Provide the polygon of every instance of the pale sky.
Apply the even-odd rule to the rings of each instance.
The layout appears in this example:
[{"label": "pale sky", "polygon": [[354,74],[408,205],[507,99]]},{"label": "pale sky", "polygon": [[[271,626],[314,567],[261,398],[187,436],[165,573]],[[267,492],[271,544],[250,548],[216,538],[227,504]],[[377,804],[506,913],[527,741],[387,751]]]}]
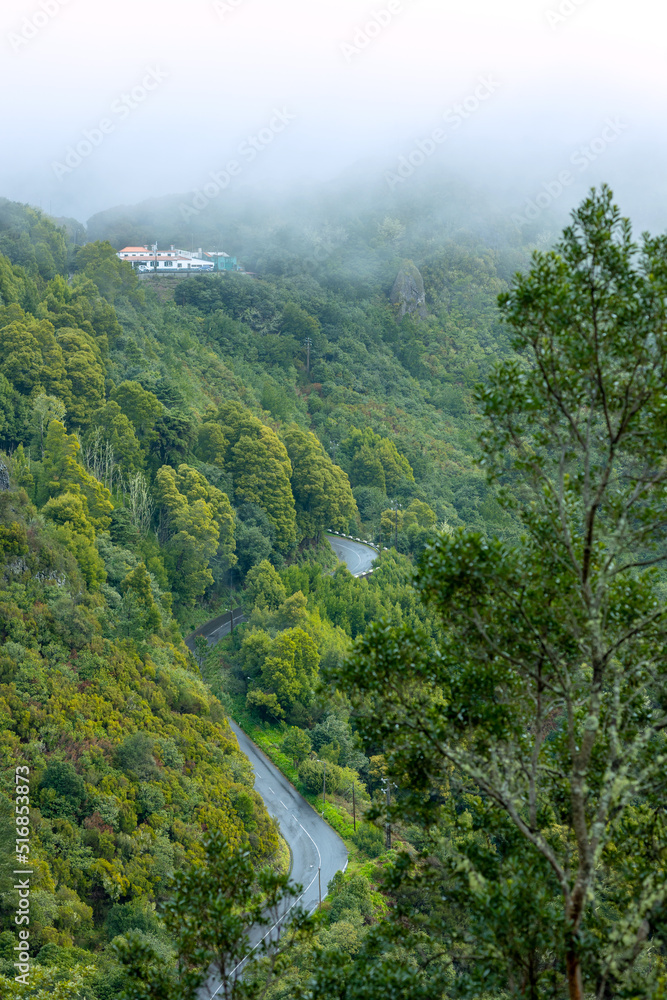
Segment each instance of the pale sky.
[{"label": "pale sky", "polygon": [[656,207],[656,218],[667,221],[664,123],[667,119],[666,55],[667,11],[653,0],[423,0],[115,0],[5,0],[0,9],[2,111],[0,196],[40,205],[55,215],[74,215],[84,221],[97,210],[154,196],[193,191],[236,163],[235,184],[330,179],[359,162],[370,161],[379,173],[393,171],[416,149],[428,149],[433,131],[441,128],[446,137],[433,153],[444,170],[461,169],[490,184],[512,181],[529,199],[565,169],[580,173],[586,187],[608,178],[629,199]]}]

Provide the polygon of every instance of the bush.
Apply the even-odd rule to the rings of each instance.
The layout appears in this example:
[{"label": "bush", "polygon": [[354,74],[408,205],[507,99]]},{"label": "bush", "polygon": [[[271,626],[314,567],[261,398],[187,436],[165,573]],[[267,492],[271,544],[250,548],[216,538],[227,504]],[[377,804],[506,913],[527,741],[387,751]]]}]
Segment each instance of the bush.
[{"label": "bush", "polygon": [[79,813],[85,801],[85,788],[83,779],[76,771],[72,764],[67,762],[56,761],[49,764],[40,782],[42,808],[46,815],[75,815]]},{"label": "bush", "polygon": [[126,773],[135,774],[138,778],[145,780],[153,777],[158,773],[153,756],[153,741],[145,732],[136,732],[126,737],[123,742],[116,750],[115,759],[118,767]]},{"label": "bush", "polygon": [[257,712],[263,720],[274,720],[283,718],[285,714],[274,692],[268,693],[258,690],[253,690],[246,695],[246,706],[252,712]]},{"label": "bush", "polygon": [[[323,789],[325,764],[316,760],[305,760],[299,767],[299,778],[308,791],[314,794],[321,794]],[[344,770],[336,765],[327,763],[326,768],[326,790],[330,793],[338,792],[344,783]]]},{"label": "bush", "polygon": [[385,837],[381,830],[370,824],[363,824],[351,838],[356,847],[371,859],[376,858],[381,854],[385,846]]},{"label": "bush", "polygon": [[105,930],[110,940],[131,930],[138,930],[148,933],[158,933],[160,929],[159,921],[154,911],[148,902],[143,899],[136,899],[126,903],[113,905],[105,920]]}]

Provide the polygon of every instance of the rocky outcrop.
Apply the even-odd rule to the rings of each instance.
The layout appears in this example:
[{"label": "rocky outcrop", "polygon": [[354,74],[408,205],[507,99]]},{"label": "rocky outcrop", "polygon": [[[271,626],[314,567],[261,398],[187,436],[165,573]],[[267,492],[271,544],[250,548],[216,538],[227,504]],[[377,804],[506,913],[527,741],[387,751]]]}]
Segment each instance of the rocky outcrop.
[{"label": "rocky outcrop", "polygon": [[397,275],[389,300],[398,307],[399,318],[403,319],[404,315],[416,315],[423,318],[427,315],[425,300],[425,291],[423,279],[417,267],[411,262],[406,262]]},{"label": "rocky outcrop", "polygon": [[10,489],[10,485],[9,474],[8,470],[5,464],[0,461],[0,491],[6,491]]}]

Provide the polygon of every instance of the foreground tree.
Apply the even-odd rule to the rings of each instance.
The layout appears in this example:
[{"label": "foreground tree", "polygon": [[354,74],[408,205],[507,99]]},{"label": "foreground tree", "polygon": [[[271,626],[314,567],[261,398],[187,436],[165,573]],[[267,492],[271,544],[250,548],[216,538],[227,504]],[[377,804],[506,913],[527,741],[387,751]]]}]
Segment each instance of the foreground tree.
[{"label": "foreground tree", "polygon": [[[474,838],[451,837],[439,852],[451,886],[464,872],[471,902],[510,900],[519,878],[528,919],[507,905],[504,926],[496,919],[446,930],[445,943],[461,962],[461,983],[490,982],[501,965],[507,972],[503,988],[516,996],[658,996],[667,925],[667,841],[664,818],[667,706],[667,609],[663,601],[667,483],[667,238],[644,236],[638,246],[606,187],[583,202],[553,252],[535,254],[529,274],[516,277],[500,306],[512,333],[516,357],[498,366],[479,397],[487,425],[481,437],[484,466],[500,486],[500,499],[524,525],[522,540],[515,544],[469,532],[439,536],[422,558],[417,586],[441,613],[446,637],[436,650],[408,628],[374,624],[336,680],[345,690],[355,687],[366,738],[384,746],[389,772],[400,788],[394,812],[418,813],[445,831],[445,814],[456,825],[465,809],[486,817]],[[493,880],[508,892],[491,892]]]},{"label": "foreground tree", "polygon": [[[295,903],[302,887],[289,884],[289,875],[279,875],[269,868],[256,872],[249,853],[231,846],[220,831],[213,831],[206,842],[206,864],[196,863],[175,875],[173,896],[164,908],[164,923],[173,941],[177,959],[175,968],[167,966],[143,934],[133,931],[114,942],[113,949],[117,958],[125,967],[130,985],[125,989],[125,1000],[191,1000],[205,983],[220,1000],[261,998],[284,968],[286,953],[299,937],[309,933],[309,919]],[[250,957],[251,962],[262,961],[261,971],[254,968],[251,983],[240,978]]]}]

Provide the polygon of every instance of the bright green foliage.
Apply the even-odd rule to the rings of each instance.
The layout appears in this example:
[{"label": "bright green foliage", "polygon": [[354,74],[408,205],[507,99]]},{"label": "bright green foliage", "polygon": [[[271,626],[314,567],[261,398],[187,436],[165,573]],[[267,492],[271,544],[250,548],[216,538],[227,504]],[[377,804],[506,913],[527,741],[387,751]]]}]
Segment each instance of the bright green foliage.
[{"label": "bright green foliage", "polygon": [[1,372],[0,375],[0,443],[8,449],[23,437],[30,415],[30,408],[28,400],[19,393]]},{"label": "bright green foliage", "polygon": [[55,966],[43,968],[39,965],[33,965],[30,974],[30,993],[26,994],[26,986],[15,979],[0,974],[0,989],[4,1000],[37,1000],[86,1000],[96,973],[95,966],[80,964],[65,970]]},{"label": "bright green foliage", "polygon": [[95,546],[95,529],[88,516],[88,508],[84,497],[78,492],[64,492],[48,500],[42,509],[43,516],[48,520],[60,526],[56,534],[59,541],[68,548],[76,558],[80,569],[88,587],[95,591],[106,579],[106,575],[103,562],[99,555]]},{"label": "bright green foliage", "polygon": [[6,255],[12,262],[26,269],[35,278],[49,280],[57,273],[64,274],[67,262],[67,250],[64,232],[55,226],[52,220],[39,210],[26,205],[14,203],[2,198],[0,202],[0,254]]},{"label": "bright green foliage", "polygon": [[56,340],[62,351],[63,362],[70,387],[70,396],[66,406],[70,422],[80,427],[87,427],[91,412],[99,407],[104,399],[104,370],[99,348],[93,336],[83,330],[66,327],[62,327],[56,331]]},{"label": "bright green foliage", "polygon": [[200,473],[188,466],[180,465],[177,473],[168,466],[161,467],[156,476],[157,497],[164,511],[166,544],[165,553],[167,566],[174,590],[178,592],[186,603],[191,603],[214,582],[209,563],[218,552],[227,566],[234,564],[233,514],[227,496],[212,486]]},{"label": "bright green foliage", "polygon": [[248,692],[246,699],[246,706],[249,710],[258,714],[260,718],[269,721],[280,721],[284,720],[285,712],[278,700],[277,695],[273,692],[268,693],[260,690],[253,690]]},{"label": "bright green foliage", "polygon": [[197,635],[194,640],[194,644],[195,650],[194,655],[201,670],[210,647],[206,637],[201,635]]},{"label": "bright green foliage", "polygon": [[154,437],[155,424],[164,411],[163,405],[152,392],[144,389],[137,381],[123,381],[111,394],[111,399],[118,404],[123,413],[132,423],[139,440],[144,447],[148,446]]},{"label": "bright green foliage", "polygon": [[293,303],[288,303],[283,309],[281,326],[284,332],[291,334],[298,340],[302,340],[307,337],[312,337],[317,335],[320,331],[320,324],[316,318],[308,314],[304,309]]},{"label": "bright green foliage", "polygon": [[142,300],[142,293],[138,285],[138,277],[130,265],[119,259],[113,246],[108,242],[96,241],[77,248],[74,266],[78,272],[82,272],[94,283],[102,296],[112,303],[124,295],[139,304]]},{"label": "bright green foliage", "polygon": [[296,515],[290,482],[291,466],[286,450],[273,431],[263,425],[255,437],[242,436],[231,450],[230,464],[237,496],[241,499],[258,505],[264,510],[276,533],[276,545],[283,551],[289,550],[296,542]]},{"label": "bright green foliage", "polygon": [[347,476],[338,466],[334,465],[313,433],[302,431],[297,425],[290,425],[282,435],[292,467],[291,483],[297,511],[297,521],[301,535],[307,538],[314,537],[326,529],[335,530],[347,530],[352,520],[359,516]]},{"label": "bright green foliage", "polygon": [[44,450],[44,458],[40,473],[38,489],[38,503],[57,496],[62,492],[80,494],[87,518],[96,530],[105,530],[109,525],[112,505],[109,491],[79,464],[80,446],[75,435],[68,435],[62,423],[54,419],[49,424]]},{"label": "bright green foliage", "polygon": [[202,455],[209,461],[219,463],[223,458],[223,467],[232,474],[237,501],[255,504],[265,512],[275,532],[276,546],[283,551],[288,551],[296,542],[296,514],[291,484],[292,467],[285,447],[274,432],[251,414],[247,409],[236,403],[226,403],[221,406],[216,416],[216,422],[220,428],[220,433],[214,432],[210,420],[206,425],[201,439]]},{"label": "bright green foliage", "polygon": [[204,422],[199,430],[198,443],[198,453],[203,461],[220,467],[224,466],[229,447],[229,443],[225,437],[219,424],[212,421]]},{"label": "bright green foliage", "polygon": [[125,634],[137,636],[159,632],[162,620],[159,609],[153,597],[149,576],[144,563],[141,563],[130,572],[121,583],[121,593],[124,599],[122,605],[123,613],[127,621],[127,630]]},{"label": "bright green foliage", "polygon": [[312,746],[308,733],[294,726],[288,729],[283,739],[282,746],[283,751],[294,761],[295,766],[298,766],[310,753]]},{"label": "bright green foliage", "polygon": [[[254,630],[243,638],[240,657],[245,677],[251,683],[246,701],[248,708],[257,708],[278,718],[287,715],[288,721],[302,725],[309,719],[309,711],[318,675],[319,661],[318,645],[314,638],[302,627],[285,628],[274,637],[261,630]],[[312,631],[318,631],[316,622],[304,620],[304,626]]]},{"label": "bright green foliage", "polygon": [[95,530],[87,516],[85,502],[81,495],[70,492],[64,492],[48,500],[42,509],[43,516],[57,524],[66,525],[75,533],[83,536],[92,542],[95,537]]},{"label": "bright green foliage", "polygon": [[405,511],[405,525],[409,527],[412,523],[424,528],[431,528],[435,526],[437,519],[435,512],[429,505],[416,498],[408,506]]},{"label": "bright green foliage", "polygon": [[97,289],[93,282],[79,275],[71,285],[59,276],[51,281],[47,287],[40,309],[56,328],[69,327],[80,329],[92,336],[102,357],[107,357],[110,348],[121,333],[121,329],[112,306],[100,297]]},{"label": "bright green foliage", "polygon": [[44,438],[51,420],[55,419],[64,424],[66,413],[66,408],[63,402],[55,397],[40,393],[33,401],[33,417],[32,422],[39,447],[39,455],[43,460],[44,454]]},{"label": "bright green foliage", "polygon": [[435,513],[430,506],[415,498],[405,510],[399,507],[382,511],[381,518],[382,541],[385,546],[392,545],[397,545],[400,551],[408,551],[413,554],[420,555],[428,541],[431,531],[435,525],[437,518]]},{"label": "bright green foliage", "polygon": [[140,446],[132,424],[116,402],[111,400],[93,412],[90,418],[90,427],[84,439],[84,445],[93,451],[110,448],[115,461],[125,475],[135,473],[142,467],[143,459]]},{"label": "bright green foliage", "polygon": [[299,768],[299,778],[308,792],[321,795],[325,792],[327,794],[333,794],[351,786],[351,782],[357,777],[354,771],[343,768],[325,758],[319,759],[304,759]]},{"label": "bright green foliage", "polygon": [[39,320],[26,316],[18,306],[12,306],[0,312],[0,368],[7,379],[22,393],[28,394],[38,387],[61,400],[68,406],[71,398],[71,384],[67,373],[63,349],[56,339],[53,325],[46,320]]},{"label": "bright green foliage", "polygon": [[276,610],[287,598],[287,592],[279,575],[268,560],[264,560],[250,570],[246,578],[246,592],[250,606],[262,609]]},{"label": "bright green foliage", "polygon": [[387,491],[386,476],[380,455],[366,444],[356,450],[350,464],[350,477],[355,486],[362,486],[380,490],[385,494]]},{"label": "bright green foliage", "polygon": [[277,636],[272,645],[270,654],[264,661],[260,681],[262,690],[275,693],[281,706],[288,712],[295,710],[297,706],[309,707],[318,674],[319,658],[316,644],[310,636],[300,628],[292,628],[284,631]]},{"label": "bright green foliage", "polygon": [[349,462],[351,483],[355,486],[367,486],[381,488],[391,495],[405,483],[414,482],[414,475],[407,458],[398,451],[394,442],[373,432],[371,428],[360,430],[353,428],[348,436],[341,443],[341,452]]},{"label": "bright green foliage", "polygon": [[18,269],[13,268],[8,258],[0,254],[0,306],[12,304],[19,305],[22,297],[21,292],[23,283]]},{"label": "bright green foliage", "polygon": [[[29,849],[32,876],[31,944],[35,952],[46,944],[57,951],[43,951],[44,971],[34,967],[30,983],[56,991],[53,968],[62,960],[60,979],[95,1000],[120,995],[119,971],[107,957],[108,974],[101,969],[101,951],[108,942],[106,918],[112,909],[143,899],[143,910],[166,898],[171,874],[183,865],[203,859],[202,835],[206,828],[221,831],[232,846],[250,841],[255,865],[274,855],[278,845],[276,829],[253,790],[252,774],[224,720],[222,710],[199,677],[164,608],[159,608],[155,589],[142,562],[112,546],[106,535],[98,539],[109,581],[94,594],[86,584],[76,540],[88,541],[82,497],[63,491],[49,501],[45,515],[65,517],[65,524],[43,524],[21,491],[0,491],[0,770],[6,779],[0,794],[0,834],[4,836],[1,806],[17,765],[31,768],[31,797],[36,816]],[[163,937],[151,937],[156,927],[130,922],[122,928],[140,926],[163,955],[164,968],[170,964]],[[14,900],[0,912],[0,930],[13,930]],[[73,971],[83,958],[97,966],[91,975]],[[130,628],[124,627],[125,601],[132,598]],[[0,977],[1,995],[14,995]]]}]

